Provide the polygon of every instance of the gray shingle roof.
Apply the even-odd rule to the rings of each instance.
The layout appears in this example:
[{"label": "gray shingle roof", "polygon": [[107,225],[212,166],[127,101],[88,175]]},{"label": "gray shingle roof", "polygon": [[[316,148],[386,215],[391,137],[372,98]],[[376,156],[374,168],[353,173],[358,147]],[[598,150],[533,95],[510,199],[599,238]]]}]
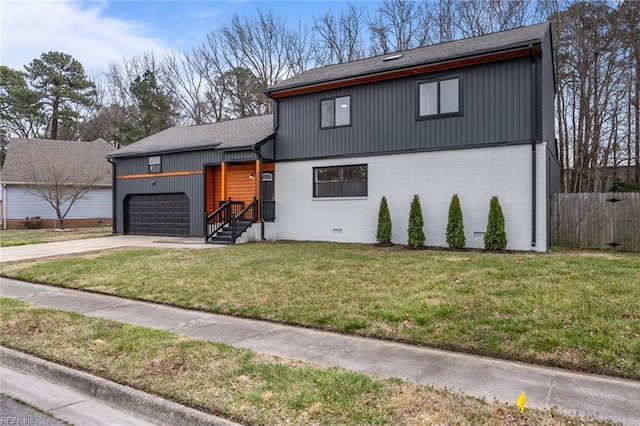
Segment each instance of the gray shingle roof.
[{"label": "gray shingle roof", "polygon": [[152,135],[125,147],[110,155],[112,157],[144,155],[154,153],[211,147],[224,150],[251,146],[266,139],[274,134],[272,115],[258,116],[208,124],[180,127],[173,127]]},{"label": "gray shingle roof", "polygon": [[[318,68],[310,70],[278,83],[268,88],[267,93],[321,83],[345,79],[434,63],[486,53],[494,52],[541,42],[550,24],[546,22],[540,24],[449,42],[360,60]],[[402,57],[384,62],[383,58],[402,53]]]},{"label": "gray shingle roof", "polygon": [[[102,139],[98,139],[92,142],[42,139],[18,139],[11,140],[8,146],[4,165],[0,179],[3,183],[16,184],[25,183],[25,177],[29,175],[28,170],[35,166],[42,167],[42,162],[58,167],[73,167],[72,171],[81,176],[103,171],[104,176],[97,184],[112,186],[111,169],[111,164],[107,161],[106,156],[116,150],[113,146]],[[64,182],[72,184],[77,182]]]}]

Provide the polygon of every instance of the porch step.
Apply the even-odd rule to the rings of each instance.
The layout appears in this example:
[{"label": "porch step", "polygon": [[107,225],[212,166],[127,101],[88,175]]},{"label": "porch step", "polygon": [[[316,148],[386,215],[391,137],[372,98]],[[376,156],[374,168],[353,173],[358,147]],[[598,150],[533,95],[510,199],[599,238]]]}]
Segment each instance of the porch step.
[{"label": "porch step", "polygon": [[[232,236],[233,236],[233,229],[231,225],[226,225],[221,229],[213,236],[209,240],[210,243],[218,244],[229,245],[234,243]],[[239,222],[235,225],[236,231],[236,238],[240,237],[253,223],[250,221],[242,221],[244,222]]]}]

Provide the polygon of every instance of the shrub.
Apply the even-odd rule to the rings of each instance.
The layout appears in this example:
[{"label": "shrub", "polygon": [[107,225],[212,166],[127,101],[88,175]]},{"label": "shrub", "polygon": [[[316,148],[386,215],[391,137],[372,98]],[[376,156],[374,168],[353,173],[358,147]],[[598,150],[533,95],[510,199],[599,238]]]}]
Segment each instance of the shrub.
[{"label": "shrub", "polygon": [[640,182],[623,181],[619,179],[616,179],[608,191],[613,192],[640,192]]},{"label": "shrub", "polygon": [[29,217],[25,218],[25,220],[21,222],[21,227],[27,229],[40,229],[42,225],[42,221],[39,215],[34,217]]},{"label": "shrub", "polygon": [[387,202],[386,197],[383,196],[381,200],[379,209],[377,230],[376,237],[377,242],[381,244],[391,244],[392,232],[392,225],[391,218]]},{"label": "shrub", "polygon": [[504,216],[497,196],[493,196],[490,202],[490,207],[486,232],[484,236],[484,240],[485,248],[491,250],[504,250],[507,245],[507,237],[505,227]]},{"label": "shrub", "polygon": [[410,247],[415,248],[424,244],[425,238],[423,227],[424,225],[422,212],[419,197],[418,195],[414,195],[411,205],[410,210],[408,228],[408,242]]},{"label": "shrub", "polygon": [[448,217],[448,222],[446,232],[446,240],[450,248],[457,249],[462,249],[465,245],[466,241],[464,232],[463,217],[460,202],[456,193],[452,198],[449,208]]}]

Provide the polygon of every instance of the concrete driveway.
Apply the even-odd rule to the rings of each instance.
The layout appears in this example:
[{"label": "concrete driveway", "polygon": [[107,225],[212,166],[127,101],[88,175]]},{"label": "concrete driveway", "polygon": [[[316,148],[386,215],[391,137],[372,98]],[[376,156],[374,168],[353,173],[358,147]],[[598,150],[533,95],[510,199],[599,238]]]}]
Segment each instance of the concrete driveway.
[{"label": "concrete driveway", "polygon": [[210,244],[205,244],[203,238],[168,237],[150,236],[117,235],[113,236],[37,244],[7,247],[0,247],[0,263],[71,254],[105,250],[116,248],[129,247],[182,248],[189,249],[217,249],[225,246]]}]

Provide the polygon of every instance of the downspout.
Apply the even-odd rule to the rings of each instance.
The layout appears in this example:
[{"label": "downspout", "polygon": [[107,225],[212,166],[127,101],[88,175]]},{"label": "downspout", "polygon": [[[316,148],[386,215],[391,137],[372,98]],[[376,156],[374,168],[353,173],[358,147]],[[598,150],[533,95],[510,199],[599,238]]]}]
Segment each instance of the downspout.
[{"label": "downspout", "polygon": [[531,118],[531,138],[532,157],[531,162],[532,170],[531,174],[532,180],[531,194],[532,204],[532,227],[531,231],[532,235],[531,247],[536,247],[537,223],[537,189],[536,185],[537,175],[536,170],[537,166],[536,151],[537,127],[537,79],[538,75],[537,68],[537,59],[532,44],[530,44],[529,49],[531,58],[532,68],[531,101],[532,99]]},{"label": "downspout", "polygon": [[107,157],[107,161],[112,164],[112,234],[116,234],[116,210],[117,212],[116,205],[116,163],[110,159],[112,158]]},{"label": "downspout", "polygon": [[203,164],[203,198],[202,196],[203,202],[203,227],[204,241],[206,244],[208,239],[207,236],[208,232],[207,225],[207,218],[208,214],[207,207],[207,166]]},{"label": "downspout", "polygon": [[259,206],[258,206],[260,225],[260,240],[263,241],[265,240],[265,227],[263,218],[262,199],[262,185],[263,163],[263,158],[260,151],[260,147],[252,146],[252,150],[258,157],[258,162],[259,166],[258,175],[256,178],[258,200]]},{"label": "downspout", "polygon": [[[262,186],[263,164],[263,158],[260,151],[260,147],[256,148],[255,145],[252,149],[257,155],[259,159],[260,170],[259,175],[259,198],[260,206],[259,213],[260,211],[261,234],[261,240],[264,241],[265,239],[265,226],[263,218],[262,199]],[[274,98],[267,92],[264,94],[269,98],[273,100],[274,104],[273,115],[274,115],[273,122],[273,128],[274,132],[277,132],[279,125],[279,103],[278,99]],[[275,141],[274,142],[274,161],[275,159]]]}]

